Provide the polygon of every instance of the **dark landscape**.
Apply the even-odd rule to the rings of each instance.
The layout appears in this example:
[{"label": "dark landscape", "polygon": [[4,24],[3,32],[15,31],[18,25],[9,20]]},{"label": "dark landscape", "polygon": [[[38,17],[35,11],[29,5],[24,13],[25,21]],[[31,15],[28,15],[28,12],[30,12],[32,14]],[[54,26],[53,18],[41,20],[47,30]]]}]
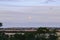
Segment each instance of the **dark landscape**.
[{"label": "dark landscape", "polygon": [[60,39],[60,33],[59,35],[60,31],[60,28],[54,28],[44,27],[41,27],[37,28],[0,28],[0,40],[60,40],[59,37]]}]

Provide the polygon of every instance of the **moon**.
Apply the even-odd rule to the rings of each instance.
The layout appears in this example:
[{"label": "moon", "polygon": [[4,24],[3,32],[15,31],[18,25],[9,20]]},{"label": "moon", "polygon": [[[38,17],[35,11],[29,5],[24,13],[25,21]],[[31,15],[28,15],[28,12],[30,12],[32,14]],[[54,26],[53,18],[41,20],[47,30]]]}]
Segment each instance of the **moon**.
[{"label": "moon", "polygon": [[31,21],[32,20],[32,16],[28,16],[28,20]]}]

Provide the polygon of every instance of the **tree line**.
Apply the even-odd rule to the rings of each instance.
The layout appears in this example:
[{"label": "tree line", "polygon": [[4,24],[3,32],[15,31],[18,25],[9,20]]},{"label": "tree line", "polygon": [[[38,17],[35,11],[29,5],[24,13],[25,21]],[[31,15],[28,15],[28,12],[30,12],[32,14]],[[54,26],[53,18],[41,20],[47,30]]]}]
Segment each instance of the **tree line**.
[{"label": "tree line", "polygon": [[0,33],[0,40],[58,40],[58,35],[57,37],[56,29],[50,29],[45,27],[42,27],[38,28],[36,32],[28,32],[21,34],[23,33],[15,33],[14,35],[10,35],[10,36],[5,34],[4,32]]}]

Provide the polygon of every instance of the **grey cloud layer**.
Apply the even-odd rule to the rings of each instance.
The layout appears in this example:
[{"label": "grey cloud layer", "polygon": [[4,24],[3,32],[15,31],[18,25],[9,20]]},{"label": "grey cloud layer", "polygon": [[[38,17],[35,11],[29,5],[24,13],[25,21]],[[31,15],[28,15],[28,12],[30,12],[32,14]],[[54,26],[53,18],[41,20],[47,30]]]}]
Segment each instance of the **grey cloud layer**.
[{"label": "grey cloud layer", "polygon": [[[60,23],[60,11],[59,10],[60,10],[60,6],[22,6],[22,7],[13,7],[11,6],[9,7],[9,6],[0,6],[0,21],[9,25],[8,26],[21,26],[22,25],[22,26],[26,26],[26,25],[31,26],[29,24],[31,24],[33,27],[35,25],[38,26],[40,23]],[[31,21],[29,21],[28,17],[31,16],[32,18]],[[26,23],[26,25],[24,25]],[[14,24],[15,23],[15,25]],[[36,23],[34,24],[34,23]],[[5,24],[4,24],[6,26]],[[22,24],[21,23],[22,23]],[[10,25],[11,24],[11,25]],[[21,24],[21,25],[20,24]]]}]

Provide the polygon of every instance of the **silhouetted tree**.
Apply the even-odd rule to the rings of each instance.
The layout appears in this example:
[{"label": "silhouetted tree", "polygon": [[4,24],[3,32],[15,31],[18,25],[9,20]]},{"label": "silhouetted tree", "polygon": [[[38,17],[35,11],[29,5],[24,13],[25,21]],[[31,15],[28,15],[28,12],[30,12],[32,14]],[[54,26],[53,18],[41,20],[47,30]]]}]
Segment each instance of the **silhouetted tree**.
[{"label": "silhouetted tree", "polygon": [[6,35],[4,34],[6,33],[0,33],[0,39],[3,40],[8,40],[8,36]]},{"label": "silhouetted tree", "polygon": [[15,40],[14,37],[14,35],[10,35],[9,40]]},{"label": "silhouetted tree", "polygon": [[0,23],[0,28],[2,25],[2,23]]},{"label": "silhouetted tree", "polygon": [[35,38],[35,34],[33,33],[26,33],[24,34],[26,39],[27,40],[34,40]]},{"label": "silhouetted tree", "polygon": [[56,31],[56,29],[51,29],[51,31],[49,33],[49,40],[57,40],[58,38]]},{"label": "silhouetted tree", "polygon": [[37,29],[37,35],[36,40],[48,40],[49,30],[47,27],[41,27]]}]

